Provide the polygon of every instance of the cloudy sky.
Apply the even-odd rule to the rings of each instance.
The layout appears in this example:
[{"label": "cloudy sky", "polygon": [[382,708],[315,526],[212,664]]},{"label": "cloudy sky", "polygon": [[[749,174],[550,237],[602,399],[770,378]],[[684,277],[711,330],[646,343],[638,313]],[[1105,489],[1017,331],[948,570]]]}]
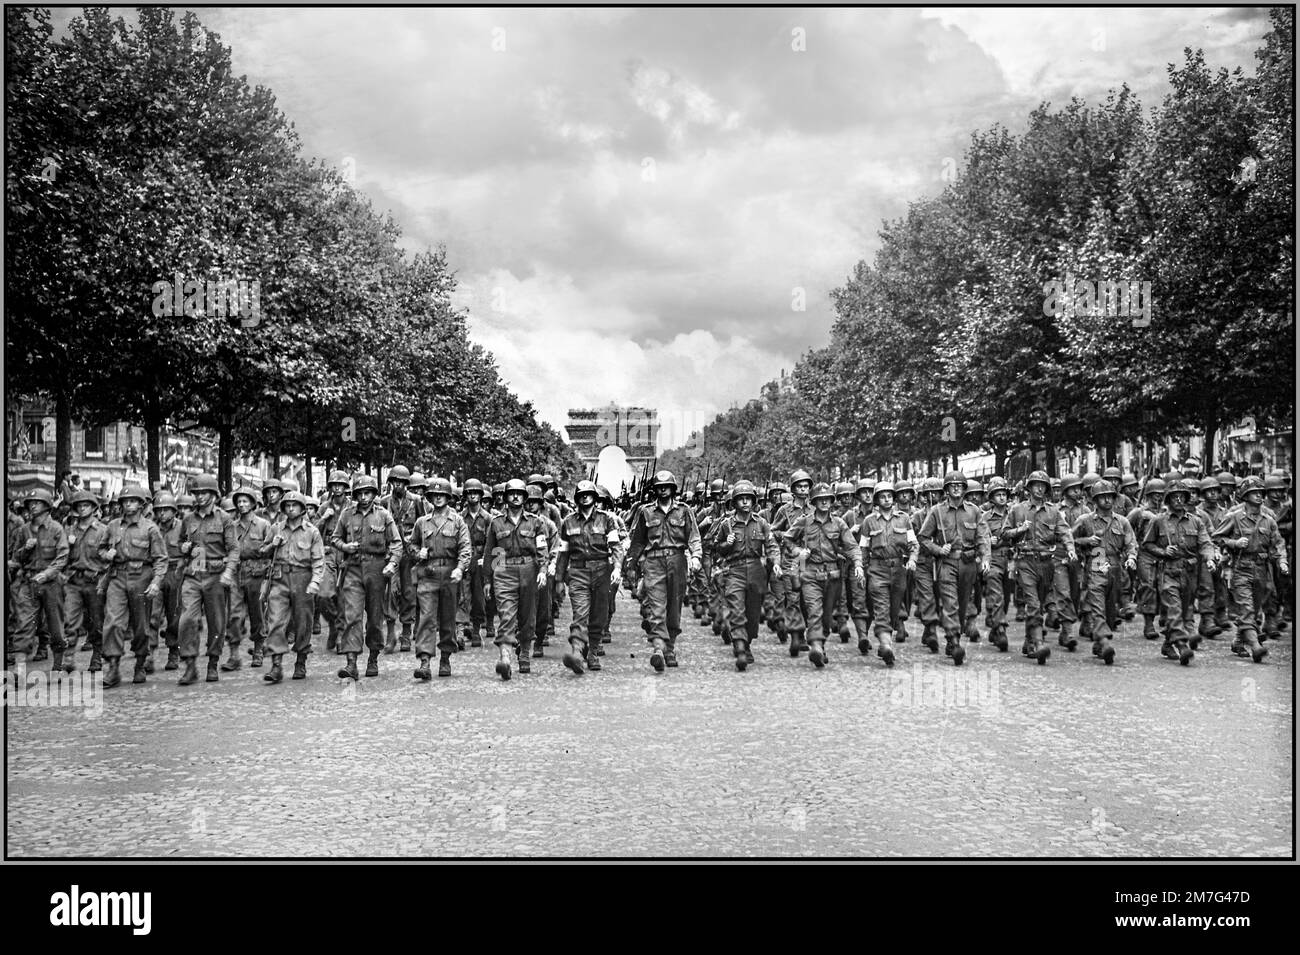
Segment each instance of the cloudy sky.
[{"label": "cloudy sky", "polygon": [[1211,65],[1254,69],[1253,53],[1268,26],[1264,9],[762,9],[738,10],[320,9],[199,9],[198,14],[232,48],[236,70],[273,89],[310,153],[355,169],[355,184],[401,223],[409,249],[446,244],[475,339],[491,350],[514,390],[560,427],[569,407],[619,402],[658,407],[667,447],[793,365],[800,352],[824,343],[833,317],[828,295],[874,249],[881,220],[903,214],[907,201],[938,191],[973,130],[999,121],[1018,131],[1039,101],[1096,100],[1126,81],[1148,107],[1164,96],[1166,64],[1181,60],[1184,47],[1202,47]]}]

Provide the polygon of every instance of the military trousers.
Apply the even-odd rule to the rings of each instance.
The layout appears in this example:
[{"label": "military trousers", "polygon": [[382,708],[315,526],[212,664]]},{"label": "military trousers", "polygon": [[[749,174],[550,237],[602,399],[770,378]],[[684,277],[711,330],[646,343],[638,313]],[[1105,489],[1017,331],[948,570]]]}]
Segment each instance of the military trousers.
[{"label": "military trousers", "polygon": [[974,627],[977,613],[973,600],[978,581],[978,565],[974,557],[964,558],[955,552],[937,561],[937,581],[940,609],[940,623],[947,637],[954,638]]},{"label": "military trousers", "polygon": [[99,590],[99,576],[85,571],[75,571],[69,575],[63,589],[64,626],[68,645],[80,642],[84,636],[91,647],[102,648],[102,634],[104,607],[104,599]]},{"label": "military trousers", "polygon": [[814,565],[806,564],[802,580],[802,599],[806,612],[807,630],[811,633],[820,632],[820,638],[825,639],[833,630],[833,616],[837,606],[842,584],[837,564]]},{"label": "military trousers", "polygon": [[656,638],[662,639],[671,648],[681,631],[680,615],[685,593],[687,574],[687,559],[684,551],[671,549],[646,553],[642,571],[645,593],[642,606],[645,619],[645,629],[651,642]]},{"label": "military trousers", "polygon": [[900,556],[888,557],[869,557],[866,571],[866,586],[872,604],[874,632],[878,638],[893,636],[899,626],[905,602],[908,580],[906,561]]},{"label": "military trousers", "polygon": [[124,653],[126,632],[131,632],[130,647],[135,657],[142,657],[149,652],[149,637],[148,626],[151,615],[151,602],[145,592],[153,580],[153,568],[146,564],[142,570],[129,570],[121,567],[110,570],[106,594],[102,652],[106,659],[120,658]]},{"label": "military trousers", "polygon": [[284,566],[279,567],[279,577],[273,573],[269,583],[267,613],[267,632],[266,649],[273,654],[283,654],[292,651],[299,654],[310,653],[315,609],[315,598],[306,592],[312,577],[311,566]]},{"label": "military trousers", "polygon": [[429,560],[419,566],[416,581],[416,594],[418,606],[418,619],[413,644],[416,654],[449,654],[456,651],[455,627],[460,583],[452,580],[451,576],[458,562],[454,559]]},{"label": "military trousers", "polygon": [[1199,573],[1199,558],[1180,558],[1163,561],[1158,577],[1160,600],[1168,624],[1167,641],[1172,642],[1189,638],[1195,628],[1196,593]]},{"label": "military trousers", "polygon": [[225,639],[228,615],[228,589],[220,582],[221,571],[204,571],[196,574],[189,574],[182,580],[181,599],[181,617],[179,627],[179,640],[180,656],[184,659],[196,658],[200,653],[199,638],[200,619],[206,622],[207,637],[206,656],[219,657]]},{"label": "military trousers", "polygon": [[1025,603],[1026,637],[1036,641],[1041,640],[1043,633],[1044,614],[1053,590],[1055,574],[1054,561],[1050,554],[1043,555],[1023,554],[1017,559],[1017,578]]},{"label": "military trousers", "polygon": [[517,646],[521,643],[530,643],[535,639],[539,562],[530,558],[520,563],[510,563],[507,557],[501,564],[493,568],[493,589],[500,617],[495,639],[495,645]]},{"label": "military trousers", "polygon": [[45,625],[50,635],[50,646],[57,652],[66,648],[64,633],[64,585],[61,575],[57,573],[43,583],[37,583],[34,579],[34,573],[19,572],[13,584],[12,592],[17,618],[17,624],[12,636],[12,643],[15,653],[22,654],[37,647],[38,616],[43,616]]},{"label": "military trousers", "polygon": [[1095,558],[1089,562],[1089,567],[1086,571],[1086,588],[1081,616],[1083,632],[1090,634],[1095,640],[1112,639],[1115,631],[1119,626],[1120,614],[1123,604],[1123,567],[1117,555],[1105,572],[1098,570],[1099,561]]},{"label": "military trousers", "polygon": [[992,554],[988,572],[985,576],[984,585],[984,602],[987,625],[992,629],[1006,626],[1006,611],[1011,585],[1009,570],[1009,553],[1004,549],[995,549]]},{"label": "military trousers", "polygon": [[742,637],[751,644],[757,639],[762,615],[763,598],[767,588],[767,570],[762,557],[747,557],[733,560],[727,563],[722,572],[721,578],[726,607],[728,624],[731,628],[733,640]]},{"label": "military trousers", "polygon": [[608,624],[611,566],[608,560],[602,559],[570,560],[567,585],[572,615],[569,631],[570,640],[579,640],[584,646],[599,643]]},{"label": "military trousers", "polygon": [[343,629],[339,649],[345,653],[360,653],[364,649],[379,652],[384,645],[385,604],[389,579],[382,572],[387,560],[386,555],[363,554],[346,560],[340,592],[343,606]]}]

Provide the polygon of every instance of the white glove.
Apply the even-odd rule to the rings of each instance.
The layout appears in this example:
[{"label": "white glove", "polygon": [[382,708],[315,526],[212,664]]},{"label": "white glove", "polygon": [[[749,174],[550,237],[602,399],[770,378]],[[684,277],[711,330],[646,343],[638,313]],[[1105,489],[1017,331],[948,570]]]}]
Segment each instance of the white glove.
[{"label": "white glove", "polygon": [[450,576],[451,581],[456,582],[462,581],[463,573],[458,565],[451,573]]}]

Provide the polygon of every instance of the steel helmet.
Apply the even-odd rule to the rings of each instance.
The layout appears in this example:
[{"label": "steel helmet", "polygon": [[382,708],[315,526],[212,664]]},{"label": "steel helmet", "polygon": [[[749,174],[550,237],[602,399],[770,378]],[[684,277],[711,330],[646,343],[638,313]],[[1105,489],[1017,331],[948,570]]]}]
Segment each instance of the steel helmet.
[{"label": "steel helmet", "polygon": [[707,492],[708,487],[707,483],[703,481],[698,481],[695,486],[695,493],[700,494]]},{"label": "steel helmet", "polygon": [[545,476],[540,473],[534,472],[529,475],[525,484],[536,484],[540,485],[544,484]]},{"label": "steel helmet", "polygon": [[589,494],[598,498],[601,496],[598,488],[594,482],[587,480],[578,481],[574,494],[575,501],[581,496],[585,494]]},{"label": "steel helmet", "polygon": [[1115,466],[1111,466],[1104,469],[1102,476],[1105,480],[1109,481],[1113,484],[1118,485],[1122,478],[1121,472],[1119,468]]},{"label": "steel helmet", "polygon": [[823,498],[833,498],[833,489],[829,484],[823,483],[818,483],[813,488],[809,497],[810,500],[815,500]]},{"label": "steel helmet", "polygon": [[1216,477],[1222,488],[1229,489],[1230,494],[1237,486],[1237,477],[1230,472],[1222,471],[1217,474]]},{"label": "steel helmet", "polygon": [[526,489],[527,501],[543,501],[545,494],[543,488],[537,484],[527,484]]},{"label": "steel helmet", "polygon": [[126,485],[118,497],[119,501],[130,498],[140,501],[142,505],[148,502],[150,498],[147,492],[139,485]]},{"label": "steel helmet", "polygon": [[451,483],[448,479],[440,477],[435,477],[427,482],[425,486],[424,497],[430,497],[437,495],[441,495],[451,498],[453,491]]},{"label": "steel helmet", "polygon": [[768,497],[785,493],[790,489],[782,482],[777,481],[771,483],[768,488]]},{"label": "steel helmet", "polygon": [[1183,474],[1179,471],[1173,470],[1165,473],[1162,478],[1168,486],[1169,485],[1176,481],[1179,481],[1183,479]]},{"label": "steel helmet", "polygon": [[1160,494],[1164,494],[1166,490],[1167,484],[1162,478],[1154,477],[1147,481],[1144,491],[1144,495]]},{"label": "steel helmet", "polygon": [[1053,490],[1059,489],[1063,490],[1062,482],[1060,478],[1054,477],[1051,480],[1051,486]]},{"label": "steel helmet", "polygon": [[914,487],[912,481],[908,479],[904,479],[894,483],[894,492],[896,497],[905,492],[915,493]]},{"label": "steel helmet", "polygon": [[313,496],[304,494],[306,502],[306,507],[307,511],[319,510],[320,502]]},{"label": "steel helmet", "polygon": [[1266,492],[1272,490],[1286,490],[1286,482],[1282,474],[1275,471],[1265,476],[1262,487]]},{"label": "steel helmet", "polygon": [[962,471],[950,471],[944,476],[943,483],[943,487],[946,491],[947,486],[953,484],[957,484],[965,486],[969,483],[967,478]]},{"label": "steel helmet", "polygon": [[201,491],[208,491],[215,495],[220,493],[216,477],[211,474],[205,473],[197,476],[189,483],[189,492],[196,494]]},{"label": "steel helmet", "polygon": [[[231,497],[232,502],[241,496],[248,498],[255,506],[258,502],[258,497],[256,492],[249,486],[241,486],[232,492]],[[264,486],[263,491],[267,490]]]},{"label": "steel helmet", "polygon": [[281,510],[284,510],[285,506],[290,503],[298,503],[305,511],[309,503],[308,499],[301,491],[291,490],[284,494],[279,504]]},{"label": "steel helmet", "polygon": [[1221,482],[1214,476],[1208,476],[1199,481],[1199,489],[1202,493],[1208,490],[1222,490]]},{"label": "steel helmet", "polygon": [[279,480],[275,478],[269,478],[263,481],[262,490],[263,495],[272,490],[278,490],[283,493],[286,489],[284,484]]},{"label": "steel helmet", "polygon": [[1190,489],[1185,481],[1180,479],[1169,483],[1165,493],[1166,500],[1176,494],[1181,494],[1190,497]]},{"label": "steel helmet", "polygon": [[421,472],[413,472],[410,478],[408,487],[413,492],[419,491],[427,486],[429,482]]},{"label": "steel helmet", "polygon": [[791,486],[802,481],[806,481],[810,483],[812,480],[810,475],[806,471],[799,469],[794,472],[791,476],[790,481]]},{"label": "steel helmet", "polygon": [[1062,491],[1068,490],[1075,487],[1079,487],[1083,484],[1080,476],[1074,473],[1068,473],[1061,478],[1060,485]]},{"label": "steel helmet", "polygon": [[34,501],[43,503],[48,507],[53,507],[53,497],[49,490],[42,488],[37,488],[28,496],[27,501],[29,504]]},{"label": "steel helmet", "polygon": [[1122,477],[1119,485],[1121,489],[1129,487],[1137,487],[1139,484],[1139,480],[1135,473],[1129,472],[1125,472]]},{"label": "steel helmet", "polygon": [[968,481],[966,491],[966,495],[977,494],[983,494],[986,490],[978,478],[973,478]]},{"label": "steel helmet", "polygon": [[507,494],[517,492],[527,494],[527,486],[523,480],[515,478],[510,480],[503,485],[503,492]]},{"label": "steel helmet", "polygon": [[661,470],[654,475],[652,486],[657,487],[665,485],[671,485],[675,491],[678,487],[677,480],[670,470]]},{"label": "steel helmet", "polygon": [[[99,505],[98,499],[88,490],[83,489],[74,493],[68,502],[72,506],[82,503],[90,503],[98,507]],[[159,492],[155,499],[154,507],[165,506],[158,504],[158,498],[164,496],[170,498],[171,495],[166,492]],[[174,501],[173,503],[166,506],[174,506]]]},{"label": "steel helmet", "polygon": [[837,498],[841,496],[852,496],[855,490],[854,485],[850,482],[842,481],[836,483],[834,487],[834,493]]},{"label": "steel helmet", "polygon": [[1088,471],[1081,478],[1081,484],[1085,491],[1089,490],[1093,484],[1102,479],[1100,475],[1093,471]]},{"label": "steel helmet", "polygon": [[888,480],[879,482],[875,485],[872,491],[872,502],[875,503],[877,497],[881,494],[886,492],[893,494],[895,490],[894,484]]},{"label": "steel helmet", "polygon": [[872,492],[876,486],[875,480],[869,477],[864,477],[857,481],[854,489],[855,494],[864,490]]},{"label": "steel helmet", "polygon": [[1044,484],[1050,489],[1051,485],[1051,480],[1045,471],[1039,470],[1035,470],[1029,475],[1025,481],[1026,488],[1036,482]]},{"label": "steel helmet", "polygon": [[494,495],[504,493],[506,486],[506,482],[501,482],[494,485],[492,491]]},{"label": "steel helmet", "polygon": [[1000,490],[1004,491],[1008,491],[1008,486],[1006,481],[1003,477],[994,475],[989,481],[986,487],[986,492],[990,495],[996,491]]},{"label": "steel helmet", "polygon": [[233,512],[235,508],[232,497],[228,495],[221,499],[219,506],[222,510],[229,512]]},{"label": "steel helmet", "polygon": [[374,476],[366,474],[359,474],[354,478],[351,492],[354,497],[362,490],[371,490],[378,494],[378,485]]},{"label": "steel helmet", "polygon": [[725,493],[726,489],[725,482],[721,479],[713,479],[709,485],[709,491],[710,495],[716,494],[720,495]]},{"label": "steel helmet", "polygon": [[183,507],[196,507],[196,502],[194,496],[188,493],[180,494],[176,499],[176,505],[178,508]]},{"label": "steel helmet", "polygon": [[1201,469],[1202,465],[1200,460],[1194,457],[1188,457],[1184,462],[1182,466],[1184,470],[1190,469],[1199,471]]},{"label": "steel helmet", "polygon": [[1090,489],[1090,497],[1093,499],[1103,495],[1109,495],[1114,496],[1117,492],[1113,484],[1103,479],[1099,479],[1092,483]]},{"label": "steel helmet", "polygon": [[462,486],[462,493],[466,494],[473,492],[484,493],[484,486],[480,480],[476,478],[468,478]]},{"label": "steel helmet", "polygon": [[1264,490],[1264,485],[1260,478],[1252,475],[1241,481],[1238,487],[1238,496],[1244,499],[1251,492],[1257,491],[1262,493]]},{"label": "steel helmet", "polygon": [[395,465],[389,472],[386,480],[390,483],[396,481],[404,482],[409,484],[411,476],[411,472],[406,466],[400,465]]},{"label": "steel helmet", "polygon": [[542,475],[544,487],[549,488],[558,487],[558,481],[549,472]]},{"label": "steel helmet", "polygon": [[351,482],[347,473],[341,470],[335,470],[330,473],[327,483],[327,487],[335,485],[343,485],[345,492]]},{"label": "steel helmet", "polygon": [[730,501],[735,502],[737,498],[744,496],[748,496],[757,500],[758,495],[757,491],[752,482],[745,480],[739,480],[731,489],[729,496]]}]

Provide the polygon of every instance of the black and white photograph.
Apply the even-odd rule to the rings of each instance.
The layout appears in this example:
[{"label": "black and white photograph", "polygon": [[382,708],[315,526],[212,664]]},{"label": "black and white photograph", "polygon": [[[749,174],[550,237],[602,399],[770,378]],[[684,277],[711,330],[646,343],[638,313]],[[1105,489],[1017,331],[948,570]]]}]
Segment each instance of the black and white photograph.
[{"label": "black and white photograph", "polygon": [[[1295,6],[47,6],[4,6],[5,862],[111,861],[557,861],[1294,862]],[[1244,885],[1182,869],[1153,908],[1099,870],[999,870],[998,889],[1020,905],[1088,881],[1098,924],[1248,929],[1255,911]],[[35,914],[55,927],[147,922],[44,864],[62,892]],[[993,883],[958,872],[964,906]],[[159,888],[179,866],[133,868]]]}]

